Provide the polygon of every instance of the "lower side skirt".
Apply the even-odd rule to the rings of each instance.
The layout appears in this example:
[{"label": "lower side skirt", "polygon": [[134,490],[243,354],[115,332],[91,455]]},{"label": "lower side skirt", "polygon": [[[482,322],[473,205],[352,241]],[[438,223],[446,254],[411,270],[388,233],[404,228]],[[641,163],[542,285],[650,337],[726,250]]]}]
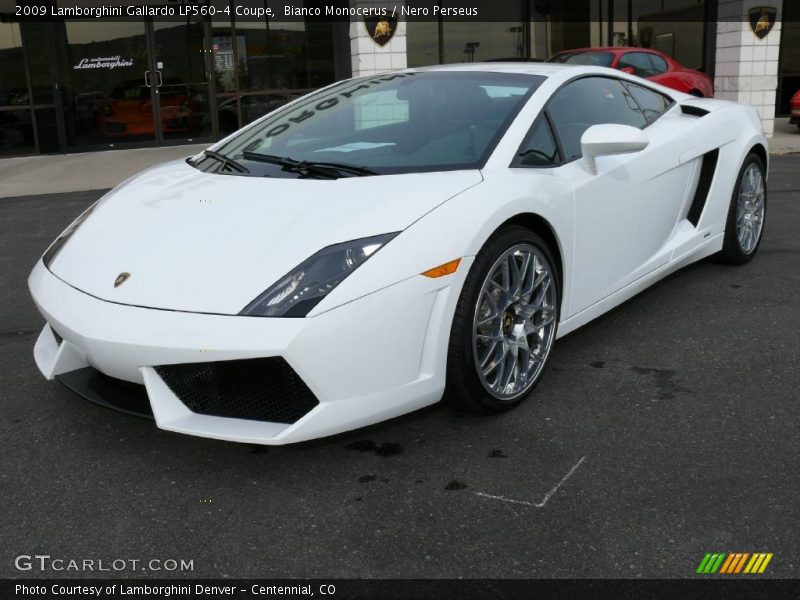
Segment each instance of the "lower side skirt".
[{"label": "lower side skirt", "polygon": [[142,418],[154,420],[153,414],[145,387],[141,385],[108,377],[90,366],[56,376],[57,380],[74,393],[98,405],[130,415]]}]

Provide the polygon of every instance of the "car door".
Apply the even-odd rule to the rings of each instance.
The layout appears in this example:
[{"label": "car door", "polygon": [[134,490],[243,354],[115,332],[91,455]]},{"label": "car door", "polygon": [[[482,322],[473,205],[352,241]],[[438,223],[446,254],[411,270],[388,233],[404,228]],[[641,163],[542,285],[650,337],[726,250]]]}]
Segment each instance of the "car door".
[{"label": "car door", "polygon": [[[691,147],[684,137],[674,134],[668,124],[660,124],[658,118],[670,106],[671,100],[662,94],[661,105],[653,101],[647,111],[643,111],[626,85],[614,77],[590,76],[572,81],[557,91],[547,106],[547,113],[560,143],[565,164],[557,169],[559,176],[569,180],[574,190],[574,264],[568,315],[575,315],[666,263],[670,256],[666,246],[676,227],[688,187],[691,168],[688,164],[680,165],[680,155]],[[650,144],[642,152],[597,158],[597,175],[590,174],[581,158],[581,137],[590,126],[605,123],[622,124],[646,129]],[[659,93],[642,88],[647,93]]]}]

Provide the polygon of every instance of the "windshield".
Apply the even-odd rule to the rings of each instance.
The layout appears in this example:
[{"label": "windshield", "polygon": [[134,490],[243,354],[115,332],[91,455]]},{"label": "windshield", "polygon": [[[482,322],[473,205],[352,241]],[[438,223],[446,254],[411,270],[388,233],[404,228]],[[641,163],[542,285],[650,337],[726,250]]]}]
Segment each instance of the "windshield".
[{"label": "windshield", "polygon": [[609,52],[582,52],[574,53],[560,53],[550,58],[547,62],[570,64],[590,66],[610,67],[613,61],[614,54]]},{"label": "windshield", "polygon": [[[273,159],[278,157],[311,163],[331,163],[361,167],[377,174],[459,169],[481,167],[508,126],[528,98],[545,78],[527,74],[466,71],[457,72],[433,71],[399,73],[350,80],[307,96],[242,132],[214,150],[246,167],[250,173],[281,176],[281,168]],[[258,154],[271,157],[271,161],[258,161]]]}]

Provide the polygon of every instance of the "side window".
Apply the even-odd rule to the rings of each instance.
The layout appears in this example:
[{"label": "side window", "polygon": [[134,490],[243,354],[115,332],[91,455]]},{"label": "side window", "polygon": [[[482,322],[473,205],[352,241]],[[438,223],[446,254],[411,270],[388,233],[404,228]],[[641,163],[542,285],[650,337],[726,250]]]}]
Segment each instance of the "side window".
[{"label": "side window", "polygon": [[617,69],[628,68],[633,69],[633,74],[637,76],[645,78],[653,76],[657,74],[654,70],[653,66],[651,62],[649,53],[635,52],[630,52],[623,55],[620,59],[617,65]]},{"label": "side window", "polygon": [[669,110],[673,103],[672,99],[658,92],[630,82],[625,82],[624,84],[636,101],[643,113],[649,124],[653,123],[662,115]]},{"label": "side window", "polygon": [[648,123],[632,96],[618,79],[606,77],[585,77],[569,83],[554,94],[548,106],[548,111],[561,142],[565,160],[571,160],[581,156],[581,137],[588,128],[594,125],[611,123],[627,125],[643,129]]},{"label": "side window", "polygon": [[668,69],[668,64],[662,57],[655,54],[650,53],[648,56],[650,60],[651,64],[651,76],[659,75],[665,73]]},{"label": "side window", "polygon": [[514,166],[535,167],[545,167],[554,165],[560,162],[558,147],[548,122],[544,115],[540,115],[537,119],[520,147],[517,157],[514,162]]}]

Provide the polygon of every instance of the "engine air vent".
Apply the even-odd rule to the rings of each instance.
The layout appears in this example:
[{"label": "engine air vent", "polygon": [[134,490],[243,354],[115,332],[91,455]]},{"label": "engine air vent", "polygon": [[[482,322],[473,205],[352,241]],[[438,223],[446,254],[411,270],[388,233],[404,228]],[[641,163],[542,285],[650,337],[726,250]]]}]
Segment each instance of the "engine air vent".
[{"label": "engine air vent", "polygon": [[694,197],[686,218],[693,226],[697,227],[708,197],[717,165],[719,153],[719,149],[715,149],[703,155],[701,168],[697,186]]},{"label": "engine air vent", "polygon": [[681,109],[683,114],[700,118],[708,115],[710,111],[693,105],[682,104]]}]

